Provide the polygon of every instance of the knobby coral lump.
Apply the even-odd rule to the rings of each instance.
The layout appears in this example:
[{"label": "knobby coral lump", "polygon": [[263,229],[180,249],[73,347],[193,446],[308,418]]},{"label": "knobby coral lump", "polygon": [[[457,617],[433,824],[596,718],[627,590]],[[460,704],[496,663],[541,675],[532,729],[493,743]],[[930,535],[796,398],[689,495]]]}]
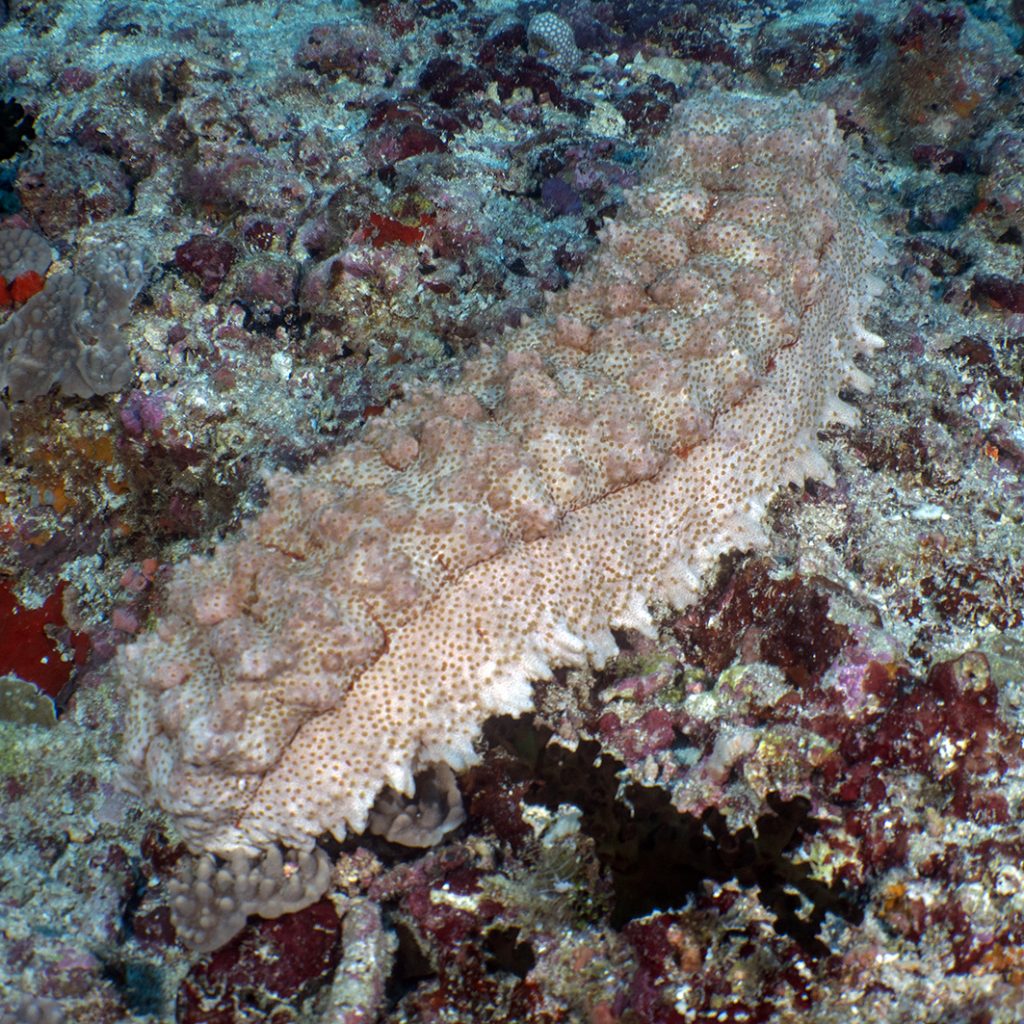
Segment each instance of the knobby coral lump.
[{"label": "knobby coral lump", "polygon": [[128,707],[124,759],[136,788],[169,812],[192,849],[226,853],[279,843],[308,850],[319,833],[361,831],[384,787],[411,795],[415,773],[435,763],[458,769],[475,759],[473,743],[488,716],[530,709],[533,683],[564,665],[601,665],[617,651],[612,628],[652,631],[651,605],[688,606],[722,551],[763,545],[765,505],[782,486],[830,474],[815,441],[819,427],[857,420],[836,392],[871,384],[853,358],[881,344],[860,322],[876,282],[869,272],[876,243],[842,188],[845,152],[830,110],[796,100],[716,93],[682,104],[591,264],[534,319],[480,351],[451,387],[425,386],[377,417],[356,441],[302,474],[276,473],[264,512],[212,554],[177,567],[157,629],[123,649],[117,665]]},{"label": "knobby coral lump", "polygon": [[[0,397],[6,389],[7,403],[35,400],[56,385],[62,395],[83,398],[118,392],[128,383],[133,371],[129,350],[120,330],[129,320],[132,305],[145,281],[146,271],[142,253],[123,243],[78,257],[75,270],[45,277],[54,255],[49,244],[43,237],[25,229],[4,229],[0,231],[0,281],[11,282],[5,293],[17,309],[0,325]],[[8,427],[7,406],[0,398],[0,443]]]}]

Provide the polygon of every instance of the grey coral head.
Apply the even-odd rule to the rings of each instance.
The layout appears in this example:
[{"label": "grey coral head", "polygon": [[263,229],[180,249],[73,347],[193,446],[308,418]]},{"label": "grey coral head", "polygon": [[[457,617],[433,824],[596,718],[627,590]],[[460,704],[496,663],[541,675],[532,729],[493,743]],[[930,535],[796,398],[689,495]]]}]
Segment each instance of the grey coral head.
[{"label": "grey coral head", "polygon": [[[132,304],[145,282],[147,271],[142,252],[127,244],[115,244],[80,257],[74,270],[54,275],[0,326],[0,388],[6,387],[8,402],[28,402],[57,387],[63,396],[83,398],[119,392],[130,382],[133,372],[129,348],[120,330],[130,318]],[[0,230],[0,264],[10,272],[11,268],[47,269],[52,255],[48,242],[31,232]],[[6,408],[0,415],[0,434],[10,425]]]},{"label": "grey coral head", "polygon": [[332,865],[325,852],[317,847],[311,852],[280,849],[275,845],[253,859],[243,851],[236,851],[224,859],[208,853],[180,865],[178,875],[168,883],[172,921],[181,943],[196,952],[210,952],[223,946],[241,931],[250,915],[273,919],[305,908],[320,899],[328,889],[332,875]]},{"label": "grey coral head", "polygon": [[25,273],[32,272],[45,276],[53,260],[53,250],[45,238],[31,230],[19,228],[0,229],[0,273],[8,282]]},{"label": "grey coral head", "polygon": [[27,993],[20,993],[15,996],[13,1004],[6,1010],[0,1010],[0,1024],[65,1024],[67,1017],[59,1002],[55,1000]]}]

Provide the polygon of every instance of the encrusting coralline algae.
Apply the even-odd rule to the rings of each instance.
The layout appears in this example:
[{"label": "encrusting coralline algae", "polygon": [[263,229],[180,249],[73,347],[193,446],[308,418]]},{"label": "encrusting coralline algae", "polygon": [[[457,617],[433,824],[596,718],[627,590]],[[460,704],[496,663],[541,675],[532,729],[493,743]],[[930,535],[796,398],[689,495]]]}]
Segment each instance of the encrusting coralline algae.
[{"label": "encrusting coralline algae", "polygon": [[721,552],[762,545],[765,506],[783,485],[830,475],[814,436],[825,424],[857,420],[837,391],[871,384],[853,358],[882,344],[860,322],[876,283],[869,272],[876,243],[841,187],[846,155],[830,110],[797,99],[717,93],[684,102],[594,259],[539,317],[470,359],[457,385],[416,391],[369,425],[358,441],[300,475],[272,475],[266,510],[209,556],[177,567],[157,629],[123,649],[117,665],[128,706],[123,758],[134,786],[168,812],[194,851],[253,852],[275,842],[308,850],[320,833],[362,831],[377,796],[387,787],[410,795],[415,773],[434,763],[460,768],[474,759],[473,743],[488,716],[530,709],[533,683],[561,665],[601,665],[617,651],[612,628],[652,631],[651,606],[688,606]]}]

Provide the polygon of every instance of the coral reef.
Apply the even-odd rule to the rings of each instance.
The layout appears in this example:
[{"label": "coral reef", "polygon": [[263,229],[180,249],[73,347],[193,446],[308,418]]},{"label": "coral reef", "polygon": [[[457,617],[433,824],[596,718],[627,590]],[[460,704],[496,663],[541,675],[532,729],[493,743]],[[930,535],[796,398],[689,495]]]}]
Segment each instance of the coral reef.
[{"label": "coral reef", "polygon": [[[711,1024],[724,1020],[847,1024],[853,1017],[906,1024],[1018,1024],[1022,1018],[1024,650],[1024,315],[1021,304],[1024,7],[1019,1],[839,3],[643,0],[357,2],[14,0],[0,7],[0,332],[93,262],[144,252],[143,283],[113,334],[131,377],[109,394],[70,396],[40,370],[37,397],[7,403],[0,474],[0,1019],[174,1024],[487,1022],[491,1024]],[[323,897],[274,919],[237,913],[220,949],[197,951],[175,901],[233,864],[191,854],[169,817],[123,790],[117,763],[126,716],[110,660],[167,619],[182,563],[208,560],[274,501],[267,480],[304,480],[322,461],[382,435],[411,409],[466,394],[467,371],[543,332],[617,239],[600,237],[605,221],[623,220],[679,104],[702,110],[710,94],[755,94],[779,105],[793,88],[796,107],[830,107],[847,161],[841,193],[885,243],[884,290],[866,320],[888,342],[868,366],[878,386],[857,400],[862,424],[826,430],[817,441],[833,477],[779,489],[762,519],[767,545],[714,559],[692,604],[651,608],[656,637],[618,628],[606,667],[568,665],[533,683],[533,712],[490,720],[474,743],[472,768],[417,772],[413,797],[386,785],[359,834],[316,836]],[[590,397],[601,423],[619,416],[605,391]],[[33,260],[18,264],[6,252],[32,239]],[[282,854],[281,876],[302,876],[295,853]],[[477,604],[486,615],[503,595],[491,590]]]}]

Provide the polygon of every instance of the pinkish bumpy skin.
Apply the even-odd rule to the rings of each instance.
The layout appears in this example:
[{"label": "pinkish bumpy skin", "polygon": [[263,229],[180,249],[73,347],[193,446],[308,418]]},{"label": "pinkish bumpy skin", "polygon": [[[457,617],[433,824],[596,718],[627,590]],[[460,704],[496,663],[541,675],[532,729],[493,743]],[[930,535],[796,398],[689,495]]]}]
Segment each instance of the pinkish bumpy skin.
[{"label": "pinkish bumpy skin", "polygon": [[134,787],[171,814],[182,836],[195,851],[254,851],[275,842],[308,850],[319,833],[363,831],[376,796],[387,786],[410,795],[414,774],[432,763],[460,769],[475,760],[474,742],[488,716],[531,709],[532,683],[561,666],[603,665],[617,650],[612,628],[652,632],[651,606],[687,607],[723,551],[763,546],[765,506],[783,486],[830,475],[815,436],[828,423],[855,424],[857,412],[838,398],[838,389],[871,385],[853,359],[882,344],[861,322],[872,292],[876,241],[842,188],[846,152],[829,109],[795,99],[716,93],[682,103],[594,258],[566,290],[552,296],[545,314],[482,349],[450,388],[423,387],[370,424],[357,441],[303,473],[271,476],[266,510],[208,556],[178,566],[157,628],[123,649],[117,666],[128,707],[123,759]]}]

